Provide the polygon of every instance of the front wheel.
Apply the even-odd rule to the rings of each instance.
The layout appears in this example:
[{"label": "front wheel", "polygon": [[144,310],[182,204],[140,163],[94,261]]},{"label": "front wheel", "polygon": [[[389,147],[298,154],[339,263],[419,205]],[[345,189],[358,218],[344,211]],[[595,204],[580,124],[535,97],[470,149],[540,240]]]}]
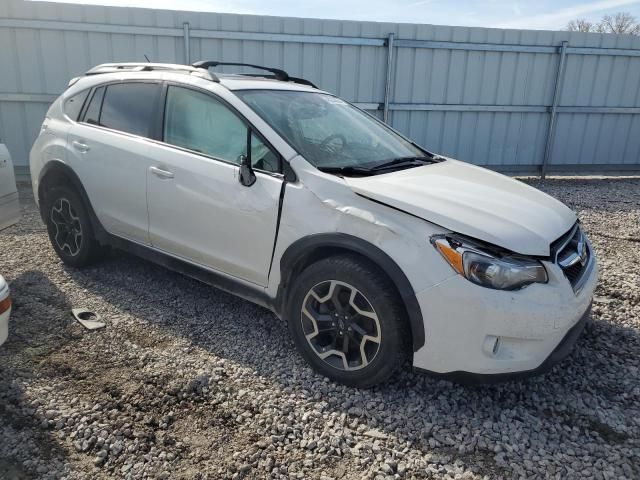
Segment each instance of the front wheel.
[{"label": "front wheel", "polygon": [[393,285],[381,270],[369,262],[356,256],[345,255],[322,260],[306,268],[296,280],[288,310],[289,327],[298,349],[316,371],[338,382],[351,386],[367,388],[386,381],[404,362],[410,353],[406,316]]}]

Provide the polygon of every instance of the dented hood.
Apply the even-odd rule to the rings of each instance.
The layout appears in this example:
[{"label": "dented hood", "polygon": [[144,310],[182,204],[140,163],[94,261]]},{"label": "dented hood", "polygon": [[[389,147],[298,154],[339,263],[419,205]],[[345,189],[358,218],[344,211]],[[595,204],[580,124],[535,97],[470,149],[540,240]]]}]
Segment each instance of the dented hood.
[{"label": "dented hood", "polygon": [[360,195],[402,210],[453,231],[494,244],[520,254],[540,256],[550,255],[550,244],[569,230],[576,220],[576,215],[565,205],[548,195],[519,181],[483,168],[449,159],[440,163],[375,176],[358,178],[344,178],[351,189]]}]

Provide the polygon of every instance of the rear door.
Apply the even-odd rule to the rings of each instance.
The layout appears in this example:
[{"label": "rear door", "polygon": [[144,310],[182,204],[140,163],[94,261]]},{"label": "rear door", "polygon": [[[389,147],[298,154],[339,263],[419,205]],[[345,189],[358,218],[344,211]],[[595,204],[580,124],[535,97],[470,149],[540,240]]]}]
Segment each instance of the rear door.
[{"label": "rear door", "polygon": [[8,150],[4,144],[0,143],[0,230],[8,227],[18,222],[20,218],[20,211],[13,164]]},{"label": "rear door", "polygon": [[146,175],[151,163],[149,156],[149,139],[154,137],[159,96],[161,88],[159,82],[115,82],[94,89],[80,116],[80,121],[72,126],[68,138],[68,162],[80,178],[98,218],[108,232],[139,243],[148,244],[148,217],[146,197]]},{"label": "rear door", "polygon": [[[161,142],[153,146],[153,161],[148,173],[148,204],[150,220],[150,238],[154,247],[190,261],[260,285],[266,285],[277,226],[280,194],[283,182],[280,156],[256,134],[242,117],[223,101],[211,93],[179,86],[169,85],[166,91],[164,122]],[[239,163],[241,155],[250,155],[257,179],[252,186],[244,186],[239,181]]]}]

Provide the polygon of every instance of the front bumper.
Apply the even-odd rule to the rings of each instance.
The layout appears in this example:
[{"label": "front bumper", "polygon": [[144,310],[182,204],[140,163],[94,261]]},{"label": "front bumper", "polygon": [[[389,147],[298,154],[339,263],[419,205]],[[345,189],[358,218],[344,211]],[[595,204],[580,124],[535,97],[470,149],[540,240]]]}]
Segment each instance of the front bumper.
[{"label": "front bumper", "polygon": [[587,322],[594,290],[597,282],[597,266],[595,262],[582,287],[576,294],[557,264],[545,263],[549,277],[548,284],[534,284],[518,291],[490,290],[476,285],[457,275],[416,295],[425,319],[426,344],[415,353],[413,367],[466,383],[501,381],[543,373],[568,355]]},{"label": "front bumper", "polygon": [[438,373],[422,370],[426,373],[458,383],[468,385],[497,383],[521,379],[543,374],[551,370],[553,366],[559,363],[567,357],[572,351],[574,346],[584,329],[590,318],[591,305],[581,318],[566,334],[559,344],[541,365],[531,370],[504,373],[482,374],[460,371],[445,373]]}]

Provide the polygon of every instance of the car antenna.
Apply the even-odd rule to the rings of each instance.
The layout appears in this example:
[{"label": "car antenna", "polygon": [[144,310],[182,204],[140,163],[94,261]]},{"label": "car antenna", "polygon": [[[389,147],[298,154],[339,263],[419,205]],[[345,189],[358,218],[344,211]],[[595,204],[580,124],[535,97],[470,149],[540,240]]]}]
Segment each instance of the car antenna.
[{"label": "car antenna", "polygon": [[151,63],[147,55],[145,54],[143,54],[148,63]]}]

